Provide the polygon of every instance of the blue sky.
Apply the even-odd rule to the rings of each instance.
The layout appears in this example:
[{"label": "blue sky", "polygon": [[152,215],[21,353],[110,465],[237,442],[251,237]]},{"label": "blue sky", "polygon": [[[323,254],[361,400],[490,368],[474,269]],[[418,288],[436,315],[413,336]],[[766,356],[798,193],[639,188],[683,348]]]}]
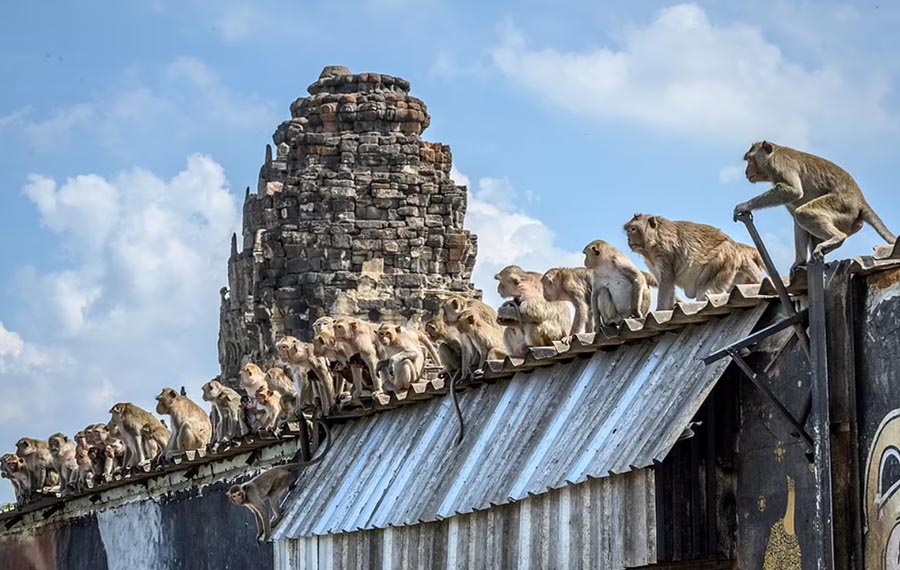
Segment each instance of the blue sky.
[{"label": "blue sky", "polygon": [[[583,244],[600,237],[625,248],[621,227],[636,211],[711,223],[747,242],[743,227],[730,222],[733,205],[760,191],[741,178],[741,156],[752,141],[764,138],[824,155],[849,169],[890,228],[900,232],[900,210],[896,199],[900,9],[896,4],[769,1],[678,3],[500,2],[373,0],[334,2],[157,2],[143,3],[20,3],[7,6],[0,24],[0,75],[6,79],[0,98],[0,382],[7,396],[0,405],[0,449],[8,450],[19,436],[45,437],[57,430],[72,433],[89,422],[106,421],[113,402],[127,399],[149,407],[161,387],[185,385],[196,397],[199,384],[216,374],[217,290],[224,283],[229,234],[239,227],[243,188],[254,184],[270,135],[326,64],[404,76],[433,116],[424,138],[452,145],[457,178],[471,187],[468,226],[481,235],[476,284],[491,290],[494,269],[512,262],[537,270],[580,262]],[[756,217],[782,268],[790,263],[791,226],[784,211],[762,212]],[[839,251],[841,256],[867,254],[879,238],[868,228]],[[9,485],[3,485],[0,499],[12,497]]]}]

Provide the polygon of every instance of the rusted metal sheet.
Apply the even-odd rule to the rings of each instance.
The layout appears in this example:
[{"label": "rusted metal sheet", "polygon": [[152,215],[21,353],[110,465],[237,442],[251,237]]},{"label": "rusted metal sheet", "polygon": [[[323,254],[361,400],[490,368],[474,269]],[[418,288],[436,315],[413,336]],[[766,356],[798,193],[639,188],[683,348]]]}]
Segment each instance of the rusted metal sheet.
[{"label": "rusted metal sheet", "polygon": [[555,489],[648,466],[663,459],[705,399],[728,364],[727,358],[707,368],[698,359],[719,347],[743,337],[752,329],[766,306],[760,304],[752,309],[737,311],[720,320],[690,326],[608,352],[598,351],[589,358],[517,374],[512,379],[461,393],[460,397],[467,428],[466,440],[455,447],[456,428],[450,398],[441,398],[346,423],[334,428],[334,448],[323,462],[304,471],[286,505],[285,517],[275,533],[275,540],[377,529],[436,521],[517,501]]},{"label": "rusted metal sheet", "polygon": [[596,479],[488,510],[419,525],[277,541],[275,545],[275,570],[366,568],[382,570],[496,568],[515,570],[550,568],[615,570],[648,564],[656,560],[655,482],[652,469],[641,469],[622,475]]}]

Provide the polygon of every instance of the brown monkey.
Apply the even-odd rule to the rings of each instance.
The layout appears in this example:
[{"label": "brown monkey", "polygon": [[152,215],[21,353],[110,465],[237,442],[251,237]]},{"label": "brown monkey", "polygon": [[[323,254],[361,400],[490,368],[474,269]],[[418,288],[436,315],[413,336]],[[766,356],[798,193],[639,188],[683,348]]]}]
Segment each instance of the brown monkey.
[{"label": "brown monkey", "polygon": [[240,394],[233,389],[222,384],[217,380],[212,380],[202,386],[203,399],[211,403],[216,415],[210,414],[213,431],[213,442],[228,441],[242,437],[248,431],[243,417]]},{"label": "brown monkey", "polygon": [[76,453],[77,474],[76,476],[75,487],[77,491],[81,491],[85,489],[89,480],[93,480],[94,475],[93,462],[90,457],[88,448],[77,448]]},{"label": "brown monkey", "polygon": [[74,483],[77,472],[77,464],[75,460],[76,444],[74,441],[70,441],[67,436],[61,433],[52,434],[48,439],[48,448],[52,458],[54,469],[59,473],[61,489],[63,491],[68,487]]},{"label": "brown monkey", "polygon": [[258,409],[255,395],[251,398],[249,395],[245,394],[241,396],[241,404],[244,420],[248,428],[248,433],[255,433],[259,431],[261,424],[260,419],[262,416],[262,410]]},{"label": "brown monkey", "polygon": [[151,459],[146,457],[142,429],[145,424],[149,424],[155,428],[162,427],[159,420],[147,411],[134,404],[126,402],[121,402],[114,405],[109,411],[111,415],[110,425],[118,430],[126,449],[124,460],[124,467],[132,468],[145,463]]},{"label": "brown monkey", "polygon": [[174,451],[181,451],[201,449],[207,446],[211,437],[211,425],[209,417],[203,409],[188,398],[181,395],[171,388],[164,388],[156,398],[157,402],[156,413],[164,415],[170,415],[172,424],[172,435],[169,440],[164,451],[164,455]]},{"label": "brown monkey", "polygon": [[586,246],[583,251],[585,255],[585,266],[590,272],[593,283],[592,306],[595,330],[600,331],[601,326],[621,323],[624,318],[639,318],[645,316],[650,309],[651,299],[649,287],[643,274],[624,253],[603,240],[595,240]]},{"label": "brown monkey", "polygon": [[253,363],[248,362],[242,367],[240,375],[240,384],[250,398],[255,398],[256,393],[263,387],[268,387],[267,377],[260,367]]},{"label": "brown monkey", "polygon": [[457,328],[446,323],[442,312],[440,312],[424,324],[425,332],[433,343],[436,343],[440,361],[446,376],[451,378],[459,372],[462,366],[462,349],[460,343],[460,334]]},{"label": "brown monkey", "polygon": [[273,431],[277,428],[279,415],[281,410],[281,396],[279,392],[267,387],[263,387],[256,393],[257,408],[263,410],[262,417],[260,421],[260,429]]},{"label": "brown monkey", "polygon": [[[325,415],[330,414],[335,402],[335,381],[329,369],[327,359],[316,355],[313,344],[301,342],[293,336],[287,336],[276,342],[276,348],[281,359],[288,364],[294,383],[295,392],[300,395],[296,400],[298,409],[308,404],[312,404],[319,400],[318,408]],[[310,382],[310,372],[312,372],[314,381]],[[341,380],[341,392],[343,392],[343,380]]]},{"label": "brown monkey", "polygon": [[594,320],[592,316],[592,288],[591,272],[584,268],[560,268],[551,269],[545,272],[541,280],[545,301],[567,301],[573,305],[575,313],[570,335],[594,331]]},{"label": "brown monkey", "polygon": [[47,441],[30,438],[21,438],[16,445],[16,454],[20,457],[24,459],[25,468],[29,475],[30,489],[33,492],[39,492],[47,485],[52,485],[48,476],[51,472],[55,473],[52,460]]},{"label": "brown monkey", "polygon": [[141,440],[145,459],[151,461],[157,458],[163,451],[171,438],[171,434],[170,430],[160,423],[153,424],[151,423],[145,423],[141,428]]},{"label": "brown monkey", "polygon": [[[378,376],[376,368],[380,358],[375,327],[370,323],[356,319],[349,319],[343,318],[335,321],[333,326],[336,345],[348,361],[352,357],[357,356],[362,360],[369,373],[374,395],[382,392],[381,380]],[[354,385],[354,398],[360,398],[363,386],[362,370],[357,366],[351,366]]]},{"label": "brown monkey", "polygon": [[266,375],[267,386],[281,395],[290,394],[296,394],[296,390],[292,379],[286,375],[283,368],[274,366],[267,370]]},{"label": "brown monkey", "polygon": [[504,341],[502,331],[492,323],[484,320],[483,316],[476,311],[468,308],[460,314],[457,323],[457,327],[463,338],[463,342],[467,344],[471,350],[469,352],[474,356],[473,360],[465,363],[466,370],[480,370],[487,360],[499,360],[505,358]]},{"label": "brown monkey", "polygon": [[684,221],[671,221],[659,216],[637,214],[624,226],[630,248],[642,256],[659,283],[658,310],[673,310],[675,302],[675,286],[681,287],[687,297],[701,300],[708,294],[727,293],[734,284],[740,271],[748,270],[743,252],[731,238],[719,229],[708,225]]},{"label": "brown monkey", "polygon": [[17,504],[22,505],[27,501],[31,494],[31,481],[30,474],[23,458],[13,453],[8,453],[0,457],[0,476],[9,479],[14,488]]},{"label": "brown monkey", "polygon": [[754,143],[743,157],[747,161],[746,176],[750,183],[769,182],[774,185],[770,190],[736,206],[734,212],[735,221],[742,215],[763,208],[784,205],[794,218],[795,244],[795,260],[790,273],[805,265],[810,252],[815,259],[823,260],[825,255],[842,245],[846,238],[860,230],[865,222],[871,225],[881,237],[889,243],[896,243],[896,235],[890,231],[868,203],[856,182],[849,173],[834,163],[814,155],[765,141]]},{"label": "brown monkey", "polygon": [[[252,512],[257,524],[257,541],[262,542],[269,540],[271,532],[271,527],[278,524],[282,517],[281,503],[293,486],[295,482],[300,469],[319,462],[324,458],[330,449],[332,441],[330,432],[324,422],[318,421],[326,430],[326,445],[324,450],[308,462],[290,463],[275,467],[263,472],[245,483],[232,485],[228,491],[228,497],[235,506],[247,508]],[[270,522],[269,508],[273,514]]]},{"label": "brown monkey", "polygon": [[765,273],[765,266],[761,255],[755,247],[740,243],[736,243],[737,258],[739,263],[737,273],[735,277],[734,284],[756,284],[761,282]]},{"label": "brown monkey", "polygon": [[572,319],[568,308],[564,302],[549,302],[544,299],[541,282],[542,274],[526,271],[516,265],[509,265],[494,276],[498,283],[497,290],[501,297],[514,300],[519,314],[519,318],[528,346],[550,346],[554,341],[566,338],[572,327]]},{"label": "brown monkey", "polygon": [[111,481],[113,477],[114,472],[123,469],[125,465],[127,447],[125,443],[122,439],[115,437],[109,437],[106,442],[104,453],[104,465],[103,476],[106,481]]},{"label": "brown monkey", "polygon": [[[411,384],[418,381],[424,373],[425,365],[425,355],[418,332],[399,325],[393,325],[384,323],[377,330],[377,338],[384,352],[384,359],[380,362],[378,367],[383,375],[382,385],[394,391],[408,390]],[[429,339],[428,344],[432,346]]]},{"label": "brown monkey", "polygon": [[324,316],[317,319],[313,322],[312,327],[315,334],[317,334],[323,330],[334,326],[335,318],[328,316]]}]

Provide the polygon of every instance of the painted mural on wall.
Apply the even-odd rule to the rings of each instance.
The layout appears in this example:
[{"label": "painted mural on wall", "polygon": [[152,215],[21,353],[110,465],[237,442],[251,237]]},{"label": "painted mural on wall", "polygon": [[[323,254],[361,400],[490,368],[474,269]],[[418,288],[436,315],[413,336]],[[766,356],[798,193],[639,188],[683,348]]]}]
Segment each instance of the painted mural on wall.
[{"label": "painted mural on wall", "polygon": [[802,554],[799,541],[796,532],[796,488],[795,481],[788,475],[787,480],[787,498],[784,516],[771,526],[763,567],[763,570],[802,570]]},{"label": "painted mural on wall", "polygon": [[875,434],[865,466],[865,488],[864,492],[866,568],[870,570],[900,570],[900,409],[896,409],[885,416]]}]

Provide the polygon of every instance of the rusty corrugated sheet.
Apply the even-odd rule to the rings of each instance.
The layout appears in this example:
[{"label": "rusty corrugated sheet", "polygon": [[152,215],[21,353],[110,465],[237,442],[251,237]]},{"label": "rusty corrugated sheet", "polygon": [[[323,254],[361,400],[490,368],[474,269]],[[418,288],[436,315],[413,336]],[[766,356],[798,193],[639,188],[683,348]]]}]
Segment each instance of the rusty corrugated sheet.
[{"label": "rusty corrugated sheet", "polygon": [[497,568],[520,570],[535,568],[563,568],[572,570],[619,569],[656,562],[656,527],[654,474],[652,470],[642,469],[618,476],[596,479],[492,509],[421,525],[277,541],[275,545],[275,570],[330,570],[364,568],[383,570]]},{"label": "rusty corrugated sheet", "polygon": [[462,444],[455,447],[456,427],[450,398],[438,398],[336,426],[334,448],[323,462],[303,472],[287,502],[285,517],[275,534],[276,540],[399,526],[439,520],[519,500],[568,485],[648,466],[664,458],[729,363],[726,359],[706,368],[699,358],[748,334],[766,306],[761,304],[751,309],[736,311],[719,320],[689,326],[607,352],[599,351],[588,358],[518,373],[509,380],[465,392],[460,397],[468,432]]}]

